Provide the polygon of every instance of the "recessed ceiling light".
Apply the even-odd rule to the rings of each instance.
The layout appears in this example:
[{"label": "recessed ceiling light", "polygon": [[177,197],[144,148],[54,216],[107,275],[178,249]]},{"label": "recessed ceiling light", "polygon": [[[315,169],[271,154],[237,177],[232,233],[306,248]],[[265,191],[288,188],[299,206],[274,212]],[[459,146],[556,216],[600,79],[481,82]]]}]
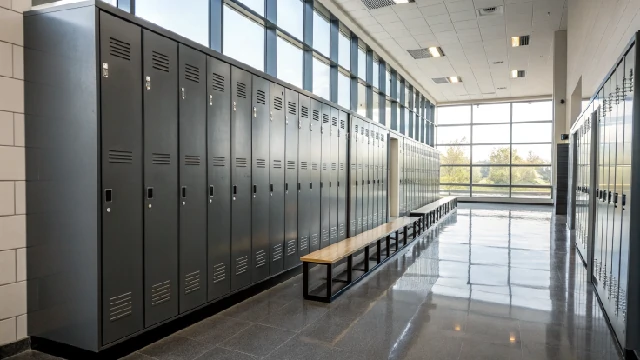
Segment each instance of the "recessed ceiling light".
[{"label": "recessed ceiling light", "polygon": [[511,37],[511,46],[514,47],[524,46],[529,45],[530,37],[529,35],[527,35],[523,36]]},{"label": "recessed ceiling light", "polygon": [[460,77],[456,76],[454,77],[446,77],[432,78],[433,82],[437,84],[457,83],[462,83],[462,79]]},{"label": "recessed ceiling light", "polygon": [[416,1],[414,0],[362,0],[362,3],[370,10],[377,9],[381,8],[398,4],[414,3]]},{"label": "recessed ceiling light", "polygon": [[428,50],[432,57],[436,58],[444,56],[444,54],[441,48],[439,47],[429,47]]},{"label": "recessed ceiling light", "polygon": [[526,76],[525,70],[511,70],[511,78],[522,78]]},{"label": "recessed ceiling light", "polygon": [[477,10],[477,16],[480,17],[490,16],[501,15],[504,13],[504,7],[502,5],[498,6],[478,9]]},{"label": "recessed ceiling light", "polygon": [[422,59],[434,57],[442,57],[445,55],[440,47],[431,47],[429,48],[425,48],[413,50],[408,50],[409,54],[415,59]]},{"label": "recessed ceiling light", "polygon": [[457,77],[450,77],[448,78],[450,83],[461,83],[462,81],[462,79],[461,78],[456,76]]}]

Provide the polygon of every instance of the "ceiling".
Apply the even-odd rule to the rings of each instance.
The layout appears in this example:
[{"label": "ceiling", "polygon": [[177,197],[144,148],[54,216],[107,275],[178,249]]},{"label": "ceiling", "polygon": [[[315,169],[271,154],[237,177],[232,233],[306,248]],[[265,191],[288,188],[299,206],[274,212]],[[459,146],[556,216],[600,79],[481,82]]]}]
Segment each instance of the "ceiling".
[{"label": "ceiling", "polygon": [[[361,0],[331,0],[359,25],[413,77],[424,87],[438,103],[491,99],[543,96],[552,94],[552,48],[554,31],[567,28],[567,0],[417,0],[413,3],[393,5],[369,11]],[[415,59],[406,51],[440,45],[446,56],[439,58]],[[503,5],[503,14],[478,17],[476,10]],[[511,47],[511,36],[531,35],[529,46]],[[462,78],[462,84],[435,84],[431,78],[458,76]],[[510,79],[510,70],[526,70],[526,77]]]}]

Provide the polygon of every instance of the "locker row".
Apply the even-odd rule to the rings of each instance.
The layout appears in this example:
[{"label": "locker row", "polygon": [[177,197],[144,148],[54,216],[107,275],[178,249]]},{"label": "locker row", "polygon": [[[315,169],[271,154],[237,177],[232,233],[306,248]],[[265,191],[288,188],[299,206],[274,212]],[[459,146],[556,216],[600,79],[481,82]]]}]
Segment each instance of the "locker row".
[{"label": "locker row", "polygon": [[400,168],[399,185],[400,199],[399,210],[404,216],[408,216],[411,210],[417,209],[439,199],[440,163],[440,153],[433,148],[425,144],[417,142],[408,138],[404,138],[404,147],[400,147]]}]

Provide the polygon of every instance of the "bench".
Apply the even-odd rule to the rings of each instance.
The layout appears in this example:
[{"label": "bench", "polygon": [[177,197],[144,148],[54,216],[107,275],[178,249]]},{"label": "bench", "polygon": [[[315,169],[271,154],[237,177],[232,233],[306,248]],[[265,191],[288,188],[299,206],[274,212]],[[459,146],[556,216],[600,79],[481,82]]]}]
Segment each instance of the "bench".
[{"label": "bench", "polygon": [[457,207],[457,197],[453,196],[447,196],[449,197],[444,197],[436,201],[415,210],[410,211],[410,217],[420,217],[421,219],[418,231],[422,232],[430,228],[434,224],[451,211]]},{"label": "bench", "polygon": [[[375,269],[416,238],[419,234],[421,217],[402,217],[355,236],[334,244],[301,257],[303,264],[303,294],[305,299],[326,302],[330,302],[351,286]],[[310,268],[311,263],[326,267],[326,272],[319,272],[320,285],[311,289]],[[346,258],[346,269],[333,276],[337,265],[341,265]],[[362,262],[354,265],[354,257],[358,258],[363,250],[363,257]],[[375,246],[375,259],[371,259],[370,249],[371,245]],[[402,247],[398,246],[402,240]]]}]

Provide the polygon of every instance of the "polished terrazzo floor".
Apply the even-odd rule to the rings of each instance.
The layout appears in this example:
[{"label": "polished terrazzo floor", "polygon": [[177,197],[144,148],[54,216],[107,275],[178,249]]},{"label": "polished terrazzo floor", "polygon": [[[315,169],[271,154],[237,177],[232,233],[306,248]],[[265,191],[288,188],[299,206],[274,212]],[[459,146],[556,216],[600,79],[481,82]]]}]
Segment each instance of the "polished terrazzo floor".
[{"label": "polished terrazzo floor", "polygon": [[[460,204],[459,209],[444,220],[438,227],[417,241],[331,304],[303,301],[301,294],[301,275],[227,310],[134,353],[125,359],[199,359],[233,360],[268,359],[344,359],[357,360],[395,359],[480,360],[523,359],[528,360],[549,359],[612,360],[620,358],[593,291],[586,281],[586,273],[565,232],[564,219],[553,217],[551,207],[543,206]],[[55,359],[41,353],[28,352],[11,359]]]}]

